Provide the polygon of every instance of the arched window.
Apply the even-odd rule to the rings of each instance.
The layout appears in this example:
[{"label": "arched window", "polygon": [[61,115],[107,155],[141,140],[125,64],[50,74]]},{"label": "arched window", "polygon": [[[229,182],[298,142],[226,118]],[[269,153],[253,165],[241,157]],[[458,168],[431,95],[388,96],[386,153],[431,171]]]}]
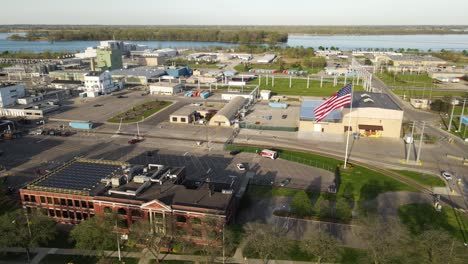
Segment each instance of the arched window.
[{"label": "arched window", "polygon": [[186,223],[187,220],[185,216],[181,215],[177,215],[176,217],[176,221],[180,223]]},{"label": "arched window", "polygon": [[131,213],[132,216],[138,217],[142,217],[142,213],[138,210],[132,210]]},{"label": "arched window", "polygon": [[118,214],[122,215],[126,215],[127,213],[126,209],[122,208],[119,208],[118,210]]},{"label": "arched window", "polygon": [[103,209],[104,213],[112,213],[112,209],[109,207],[104,207],[104,211]]}]

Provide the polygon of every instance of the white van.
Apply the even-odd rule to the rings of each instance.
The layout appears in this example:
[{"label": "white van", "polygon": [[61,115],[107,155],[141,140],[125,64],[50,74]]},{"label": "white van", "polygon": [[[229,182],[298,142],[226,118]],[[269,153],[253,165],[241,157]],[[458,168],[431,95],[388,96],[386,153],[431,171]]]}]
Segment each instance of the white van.
[{"label": "white van", "polygon": [[265,149],[261,151],[260,155],[263,157],[265,157],[273,159],[273,160],[277,158],[278,157],[278,153],[277,152],[272,150]]}]

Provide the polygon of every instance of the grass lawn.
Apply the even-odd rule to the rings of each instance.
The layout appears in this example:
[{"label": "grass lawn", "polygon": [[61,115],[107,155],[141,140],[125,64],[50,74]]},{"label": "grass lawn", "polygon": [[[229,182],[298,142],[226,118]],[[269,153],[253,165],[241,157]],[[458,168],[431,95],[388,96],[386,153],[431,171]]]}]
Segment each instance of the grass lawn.
[{"label": "grass lawn", "polygon": [[393,170],[396,172],[402,175],[412,179],[417,182],[427,186],[434,187],[432,186],[441,187],[447,186],[443,180],[436,176],[417,172],[413,171],[401,170]]},{"label": "grass lawn", "polygon": [[198,64],[194,63],[191,63],[187,65],[190,69],[219,69],[219,67],[215,64],[202,63]]},{"label": "grass lawn", "polygon": [[[307,89],[307,79],[302,79],[292,78],[292,84],[290,89],[289,86],[289,78],[275,78],[274,83],[274,87],[271,86],[272,82],[272,77],[269,78],[269,85],[266,85],[266,78],[262,77],[260,87],[260,89],[264,89],[271,90],[273,94],[286,95],[309,96],[330,96],[344,86],[342,82],[338,83],[334,88],[333,86],[333,82],[323,82],[323,86],[324,87],[320,88],[320,81],[314,80],[310,80],[310,85]],[[363,91],[362,86],[354,86],[353,91]],[[258,78],[249,82],[249,84],[258,85]]]},{"label": "grass lawn", "polygon": [[[378,172],[359,166],[350,166],[346,169],[339,169],[343,162],[339,160],[303,152],[276,149],[279,153],[280,158],[328,170],[334,172],[341,183],[339,188],[337,194],[311,192],[307,192],[307,195],[311,201],[311,210],[304,213],[301,217],[309,218],[313,218],[325,221],[334,221],[348,223],[351,219],[352,204],[361,204],[366,201],[376,198],[381,193],[393,191],[411,191],[415,192],[418,191],[407,185]],[[248,190],[245,197],[241,203],[241,207],[248,207],[251,200],[261,197],[265,198],[275,196],[292,197],[303,190],[278,187],[251,185]],[[237,149],[246,152],[254,153],[262,148],[233,146],[227,146],[227,150]],[[276,212],[276,214],[284,216],[294,216],[289,212]],[[329,210],[333,205],[336,210]]]},{"label": "grass lawn", "polygon": [[[287,247],[285,252],[272,257],[272,259],[284,260],[301,261],[316,261],[316,257],[305,252],[301,250],[300,245],[300,241],[291,240],[286,242],[285,245]],[[366,258],[367,255],[365,251],[353,248],[343,247],[343,252],[339,258],[337,263],[362,263],[362,260]],[[243,253],[247,258],[259,258],[259,256],[254,253],[248,245],[245,246]]]},{"label": "grass lawn", "polygon": [[394,77],[389,73],[377,73],[376,76],[384,82],[387,86],[408,87],[437,87],[433,83],[433,79],[426,74],[398,74]]},{"label": "grass lawn", "polygon": [[407,98],[427,98],[432,97],[430,98],[435,98],[439,97],[440,98],[446,96],[454,96],[454,97],[458,96],[462,96],[466,94],[466,92],[450,91],[438,91],[433,89],[431,94],[430,88],[425,90],[426,91],[421,90],[417,90],[397,89],[392,89],[392,92],[396,94],[401,96],[406,95]]},{"label": "grass lawn", "polygon": [[[448,126],[450,119],[449,117],[445,117],[447,118],[442,118],[442,127],[447,131],[454,135],[463,139],[466,137],[468,137],[468,128],[465,129],[465,125],[462,124],[460,132],[457,132],[459,127],[460,121],[460,120],[454,117],[452,120],[452,124],[451,129],[452,130],[448,131]],[[467,132],[464,131],[466,130]]]},{"label": "grass lawn", "polygon": [[441,213],[436,211],[432,205],[426,204],[409,204],[400,207],[398,211],[399,216],[403,224],[405,224],[412,234],[417,235],[430,228],[435,229],[442,229],[447,231],[459,240],[464,241],[468,241],[468,216],[456,211],[450,207],[444,206]]},{"label": "grass lawn", "polygon": [[[98,263],[99,259],[98,257],[94,256],[71,255],[60,255],[50,254],[45,257],[44,257],[40,263],[43,264],[66,264],[70,263],[77,264],[87,264]],[[118,263],[133,264],[137,264],[139,260],[135,258],[122,258],[122,261],[119,261],[118,258],[107,258],[108,262],[104,262],[107,263]]]},{"label": "grass lawn", "polygon": [[132,123],[140,121],[154,114],[164,108],[172,104],[172,102],[168,101],[160,101],[156,100],[154,101],[149,101],[133,107],[129,110],[123,113],[120,113],[106,121],[112,123],[120,123],[122,117],[122,123]]}]

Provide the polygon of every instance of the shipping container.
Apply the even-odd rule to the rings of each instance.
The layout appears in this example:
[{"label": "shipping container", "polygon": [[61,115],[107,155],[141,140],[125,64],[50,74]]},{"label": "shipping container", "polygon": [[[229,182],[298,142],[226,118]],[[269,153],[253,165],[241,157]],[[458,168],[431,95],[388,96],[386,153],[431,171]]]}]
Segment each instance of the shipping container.
[{"label": "shipping container", "polygon": [[209,91],[206,91],[202,93],[201,92],[200,97],[204,99],[208,98],[211,94]]},{"label": "shipping container", "polygon": [[93,123],[91,122],[69,122],[69,126],[72,128],[77,129],[82,129],[87,130],[92,129]]}]

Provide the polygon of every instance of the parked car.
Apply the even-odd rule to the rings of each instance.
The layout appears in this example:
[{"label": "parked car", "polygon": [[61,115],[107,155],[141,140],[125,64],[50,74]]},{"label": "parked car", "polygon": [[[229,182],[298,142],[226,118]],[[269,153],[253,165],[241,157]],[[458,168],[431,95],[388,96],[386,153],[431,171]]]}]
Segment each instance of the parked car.
[{"label": "parked car", "polygon": [[452,174],[446,171],[442,171],[441,174],[442,177],[446,180],[452,180],[453,176],[452,178]]},{"label": "parked car", "polygon": [[142,141],[143,141],[143,139],[135,138],[130,140],[129,139],[128,144],[136,144]]},{"label": "parked car", "polygon": [[65,137],[67,137],[71,135],[71,133],[67,131],[62,131],[60,134],[60,136]]},{"label": "parked car", "polygon": [[118,98],[128,98],[126,96],[120,95],[118,96],[116,97]]},{"label": "parked car", "polygon": [[288,185],[290,183],[291,179],[292,178],[288,178],[286,179],[282,181],[281,181],[279,185],[282,187],[284,187]]},{"label": "parked car", "polygon": [[245,165],[243,163],[239,163],[235,166],[237,166],[238,170],[243,171],[247,170],[246,169]]},{"label": "parked car", "polygon": [[100,107],[104,105],[102,104],[96,104],[92,106],[96,107]]},{"label": "parked car", "polygon": [[242,151],[238,150],[232,150],[231,152],[230,150],[230,155],[234,155],[233,156],[238,154]]},{"label": "parked car", "polygon": [[54,130],[49,130],[48,133],[49,134],[47,135],[54,136],[58,133]]}]

